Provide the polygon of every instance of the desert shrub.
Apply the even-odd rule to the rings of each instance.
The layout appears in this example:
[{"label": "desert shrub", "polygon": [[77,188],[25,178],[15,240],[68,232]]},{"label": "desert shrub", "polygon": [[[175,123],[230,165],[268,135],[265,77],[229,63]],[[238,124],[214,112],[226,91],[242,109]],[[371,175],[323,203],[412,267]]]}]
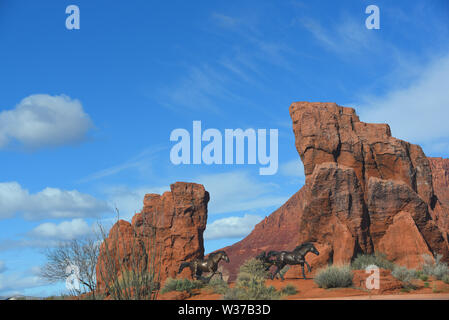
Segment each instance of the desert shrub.
[{"label": "desert shrub", "polygon": [[423,281],[427,281],[428,279],[428,275],[424,274],[420,274],[422,275],[419,275],[419,279]]},{"label": "desert shrub", "polygon": [[397,266],[392,272],[393,277],[394,277],[400,281],[403,282],[410,282],[415,276],[415,272],[417,271],[410,269],[405,268],[407,267],[401,266]]},{"label": "desert shrub", "polygon": [[430,286],[429,282],[425,282],[424,285],[425,288],[428,288]]},{"label": "desert shrub", "polygon": [[449,266],[441,260],[443,256],[439,254],[435,255],[434,259],[429,255],[427,254],[422,255],[424,262],[422,268],[423,272],[428,275],[433,276],[440,281],[445,275],[449,275]]},{"label": "desert shrub", "polygon": [[247,261],[240,267],[236,283],[234,288],[229,288],[225,293],[223,298],[226,300],[273,300],[280,299],[281,295],[273,286],[267,287],[265,284],[265,280],[269,273],[265,269],[263,262],[255,259],[252,259]]},{"label": "desert shrub", "polygon": [[227,290],[223,297],[225,301],[226,300],[276,300],[280,299],[281,295],[272,285],[268,287],[264,285],[256,284],[252,284],[246,287],[240,287],[231,288]]},{"label": "desert shrub", "polygon": [[226,281],[225,281],[220,278],[212,278],[209,282],[206,287],[210,289],[215,293],[221,294],[225,294],[229,287]]},{"label": "desert shrub", "polygon": [[298,292],[296,287],[294,285],[290,284],[288,284],[288,285],[281,289],[281,294],[284,295],[288,296],[289,295],[293,295],[297,293]]},{"label": "desert shrub", "polygon": [[447,274],[443,276],[441,280],[446,284],[449,284],[449,274]]},{"label": "desert shrub", "polygon": [[163,289],[162,288],[161,293],[165,293],[173,291],[180,291],[178,292],[186,291],[190,293],[191,291],[195,289],[199,289],[203,287],[204,283],[200,281],[196,280],[190,280],[185,278],[183,279],[175,279],[169,278],[166,282]]},{"label": "desert shrub", "polygon": [[390,270],[394,269],[395,264],[387,259],[385,254],[376,252],[377,253],[369,255],[367,254],[360,254],[355,258],[351,264],[352,269],[357,270],[362,270],[371,265],[376,265],[377,267],[385,269]]},{"label": "desert shrub", "polygon": [[341,288],[348,287],[352,286],[353,273],[349,265],[343,266],[329,266],[319,271],[318,272],[314,280],[320,288],[326,288],[324,289],[333,288]]},{"label": "desert shrub", "polygon": [[239,275],[250,274],[254,276],[255,277],[264,279],[268,277],[270,275],[269,271],[267,271],[264,265],[260,260],[256,259],[248,259],[244,264],[240,266],[239,271]]},{"label": "desert shrub", "polygon": [[416,287],[412,282],[413,279],[416,278],[416,270],[412,269],[409,269],[403,266],[396,266],[392,272],[393,277],[394,277],[400,281],[401,281],[403,289],[406,289],[405,293],[415,289],[416,289]]}]

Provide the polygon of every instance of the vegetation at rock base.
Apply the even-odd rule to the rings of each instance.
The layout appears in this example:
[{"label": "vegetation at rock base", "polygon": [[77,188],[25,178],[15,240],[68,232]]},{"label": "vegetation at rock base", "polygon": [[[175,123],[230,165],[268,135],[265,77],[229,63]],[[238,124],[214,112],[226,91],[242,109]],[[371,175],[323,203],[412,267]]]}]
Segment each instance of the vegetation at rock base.
[{"label": "vegetation at rock base", "polygon": [[446,262],[441,261],[443,255],[437,254],[433,259],[430,255],[426,254],[422,256],[424,261],[423,265],[422,266],[422,270],[424,274],[435,277],[438,280],[442,280],[444,277],[449,275],[449,267]]},{"label": "vegetation at rock base", "polygon": [[335,266],[331,265],[318,271],[314,279],[315,283],[321,288],[327,289],[332,288],[342,288],[351,287],[353,284],[352,279],[353,281],[353,273],[350,266],[348,265],[339,266]]},{"label": "vegetation at rock base", "polygon": [[240,267],[236,283],[234,288],[229,288],[225,293],[223,297],[226,300],[276,300],[281,298],[281,292],[277,291],[272,285],[268,287],[264,284],[269,273],[265,269],[264,263],[256,259],[251,259],[247,261]]},{"label": "vegetation at rock base", "polygon": [[100,226],[102,245],[98,256],[102,263],[99,268],[99,276],[105,287],[101,289],[106,296],[113,300],[156,300],[160,287],[160,266],[161,268],[160,253],[162,249],[156,243],[156,229],[153,222],[145,218],[143,224],[146,234],[138,239],[135,236],[130,243],[125,240],[123,236],[120,236],[120,225],[117,224],[117,232],[106,234],[102,226]]},{"label": "vegetation at rock base", "polygon": [[219,294],[225,294],[228,289],[229,291],[229,288],[228,283],[220,278],[213,278],[207,283],[206,288],[210,289],[213,292]]},{"label": "vegetation at rock base", "polygon": [[192,280],[184,278],[182,279],[176,279],[168,278],[166,281],[164,286],[161,291],[162,294],[167,292],[176,291],[180,292],[185,291],[190,293],[195,289],[199,289],[204,287],[205,285],[204,283],[198,280]]},{"label": "vegetation at rock base", "polygon": [[375,253],[370,255],[368,254],[360,254],[355,258],[351,264],[352,269],[357,270],[362,270],[371,265],[376,265],[377,267],[389,270],[393,270],[395,266],[393,262],[392,262],[387,259],[385,254],[378,252]]},{"label": "vegetation at rock base", "polygon": [[443,276],[442,280],[445,284],[449,284],[449,274],[448,274],[444,276]]},{"label": "vegetation at rock base", "polygon": [[413,279],[417,278],[417,271],[413,269],[409,269],[403,266],[396,266],[391,273],[393,277],[394,277],[400,281],[401,281],[403,289],[406,289],[402,291],[408,292],[412,290],[416,289],[416,287],[412,282]]}]

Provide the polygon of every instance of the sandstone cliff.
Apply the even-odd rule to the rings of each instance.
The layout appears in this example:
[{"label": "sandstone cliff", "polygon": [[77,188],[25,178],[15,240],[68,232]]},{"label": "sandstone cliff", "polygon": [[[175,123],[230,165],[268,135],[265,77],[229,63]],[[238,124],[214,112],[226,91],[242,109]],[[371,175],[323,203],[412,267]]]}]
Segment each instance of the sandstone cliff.
[{"label": "sandstone cliff", "polygon": [[353,109],[339,106],[334,103],[320,103],[299,102],[291,104],[290,109],[297,150],[304,164],[306,182],[302,189],[277,210],[256,226],[249,236],[234,245],[225,248],[231,260],[229,271],[233,277],[241,260],[255,255],[262,250],[290,250],[300,243],[313,240],[322,254],[318,257],[308,256],[313,265],[318,266],[329,262],[347,263],[359,253],[383,252],[396,263],[416,268],[422,261],[421,254],[441,253],[447,261],[449,255],[446,224],[448,215],[434,191],[431,164],[419,146],[394,138],[387,124],[372,124],[361,122]]},{"label": "sandstone cliff", "polygon": [[[154,194],[147,194],[144,199],[142,211],[134,216],[131,223],[121,220],[116,223],[111,229],[106,240],[110,249],[106,252],[107,244],[103,243],[100,249],[100,255],[97,265],[97,286],[101,289],[105,288],[104,280],[108,265],[123,266],[131,268],[133,263],[141,262],[141,258],[148,268],[155,267],[156,272],[160,272],[161,283],[168,277],[175,277],[182,261],[190,261],[196,258],[202,258],[204,253],[203,236],[207,220],[207,206],[209,199],[209,194],[201,184],[177,182],[170,186],[171,191],[162,195]],[[191,277],[188,268],[183,271],[182,277]],[[115,263],[108,263],[108,254],[113,256]]]}]

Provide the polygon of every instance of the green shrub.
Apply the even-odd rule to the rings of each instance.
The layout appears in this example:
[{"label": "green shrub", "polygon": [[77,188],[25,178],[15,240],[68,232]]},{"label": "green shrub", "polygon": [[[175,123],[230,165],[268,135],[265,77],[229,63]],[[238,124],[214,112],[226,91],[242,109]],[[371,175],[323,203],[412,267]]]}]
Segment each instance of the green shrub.
[{"label": "green shrub", "polygon": [[370,255],[364,254],[360,254],[355,258],[351,264],[352,269],[357,270],[363,270],[367,267],[371,265],[376,265],[377,267],[389,270],[393,270],[395,266],[393,262],[392,262],[387,259],[385,254],[376,252],[375,254]]},{"label": "green shrub", "polygon": [[192,290],[201,288],[204,286],[203,282],[197,280],[181,279],[173,279],[169,278],[166,282],[164,287],[161,291],[161,293],[165,293],[173,291],[178,291],[182,292],[183,291],[192,292]]},{"label": "green shrub", "polygon": [[220,278],[212,278],[209,282],[206,287],[207,288],[211,289],[214,293],[223,294],[225,294],[229,287],[226,281],[225,281]]},{"label": "green shrub", "polygon": [[445,263],[441,261],[442,257],[443,256],[439,254],[435,255],[434,260],[430,255],[426,254],[422,256],[424,261],[422,268],[424,273],[431,276],[433,276],[437,279],[441,281],[444,276],[449,274],[449,266]]},{"label": "green shrub", "polygon": [[264,279],[268,277],[270,273],[265,267],[263,263],[260,260],[252,258],[254,259],[247,260],[244,264],[240,266],[239,270],[239,274],[250,274],[254,276],[255,277]]},{"label": "green shrub", "polygon": [[246,288],[244,287],[237,287],[227,290],[224,296],[224,300],[276,300],[280,299],[281,295],[273,286],[267,287],[265,285],[261,286],[260,284],[255,286],[251,286]]},{"label": "green shrub", "polygon": [[417,271],[413,269],[409,269],[403,266],[396,266],[392,272],[393,277],[394,277],[400,281],[401,281],[403,289],[407,289],[406,293],[407,292],[411,290],[415,290],[416,286],[412,283],[412,279],[416,278]]},{"label": "green shrub", "polygon": [[423,281],[427,281],[428,279],[428,275],[424,274],[420,274],[422,275],[419,275],[419,279]]},{"label": "green shrub", "polygon": [[424,285],[425,288],[428,288],[430,286],[429,282],[425,282]]},{"label": "green shrub", "polygon": [[402,266],[396,266],[392,272],[393,277],[404,283],[408,283],[412,281],[415,277],[416,270],[408,269],[406,267]]},{"label": "green shrub", "polygon": [[333,288],[343,288],[352,286],[353,273],[349,265],[344,266],[329,266],[319,271],[318,272],[314,280],[320,288],[326,288],[324,289]]},{"label": "green shrub", "polygon": [[269,273],[265,269],[264,265],[260,260],[252,259],[244,263],[240,268],[235,287],[227,289],[223,298],[226,300],[275,300],[280,299],[281,295],[273,286],[267,287],[265,284],[265,280]]},{"label": "green shrub", "polygon": [[449,274],[447,274],[442,277],[442,281],[446,284],[449,284]]},{"label": "green shrub", "polygon": [[281,289],[281,294],[287,296],[291,295],[295,295],[298,291],[296,287],[294,285],[290,284],[288,284],[288,285]]}]

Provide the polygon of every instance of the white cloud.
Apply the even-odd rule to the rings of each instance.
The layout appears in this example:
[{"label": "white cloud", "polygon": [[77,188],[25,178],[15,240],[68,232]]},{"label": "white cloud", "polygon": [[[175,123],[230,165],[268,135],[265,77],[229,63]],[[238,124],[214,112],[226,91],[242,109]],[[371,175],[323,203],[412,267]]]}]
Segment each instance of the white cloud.
[{"label": "white cloud", "polygon": [[242,217],[229,217],[217,220],[207,225],[206,231],[204,236],[206,240],[218,239],[227,238],[238,238],[243,237],[249,234],[256,224],[262,220],[262,217],[254,215],[248,215],[246,214]]},{"label": "white cloud", "polygon": [[18,182],[4,182],[0,184],[0,218],[8,218],[20,213],[26,218],[30,220],[48,218],[73,218],[98,216],[103,213],[111,210],[109,206],[103,201],[97,199],[90,195],[81,193],[76,190],[69,191],[52,188],[47,188],[34,194],[30,194],[28,190],[22,188]]},{"label": "white cloud", "polygon": [[279,186],[273,183],[268,183],[259,181],[245,172],[231,172],[199,176],[195,181],[202,184],[210,194],[209,211],[210,214],[226,213],[259,209],[280,205],[286,201],[288,197],[276,195],[279,190]]},{"label": "white cloud", "polygon": [[46,284],[44,280],[37,275],[35,275],[30,271],[26,272],[22,272],[6,273],[0,274],[0,294],[6,296],[11,296],[19,294],[23,294],[23,290],[36,287],[42,286]]},{"label": "white cloud", "polygon": [[6,269],[6,267],[4,261],[1,261],[0,259],[0,273],[3,273]]},{"label": "white cloud", "polygon": [[389,123],[393,136],[415,143],[419,143],[425,146],[430,150],[448,148],[449,128],[448,124],[449,114],[449,54],[443,57],[435,59],[429,64],[423,67],[419,76],[412,80],[410,85],[404,88],[394,88],[386,94],[380,97],[365,96],[361,98],[361,102],[357,103],[361,108],[359,112],[361,120],[367,122]]},{"label": "white cloud", "polygon": [[283,175],[287,176],[300,178],[301,181],[305,179],[304,171],[304,167],[302,161],[298,158],[285,163],[280,166],[280,173]]},{"label": "white cloud", "polygon": [[89,115],[84,112],[82,105],[78,100],[74,100],[64,95],[58,96],[52,96],[45,94],[38,94],[25,97],[13,110],[5,110],[0,112],[0,148],[4,148],[10,144],[19,143],[27,148],[34,149],[45,147],[59,146],[78,142],[85,139],[87,132],[93,125]]},{"label": "white cloud", "polygon": [[53,223],[49,222],[45,223],[39,225],[30,232],[30,236],[45,239],[69,240],[74,239],[92,234],[94,230],[92,226],[91,228],[84,219],[74,219],[70,221],[64,221],[58,224]]}]

